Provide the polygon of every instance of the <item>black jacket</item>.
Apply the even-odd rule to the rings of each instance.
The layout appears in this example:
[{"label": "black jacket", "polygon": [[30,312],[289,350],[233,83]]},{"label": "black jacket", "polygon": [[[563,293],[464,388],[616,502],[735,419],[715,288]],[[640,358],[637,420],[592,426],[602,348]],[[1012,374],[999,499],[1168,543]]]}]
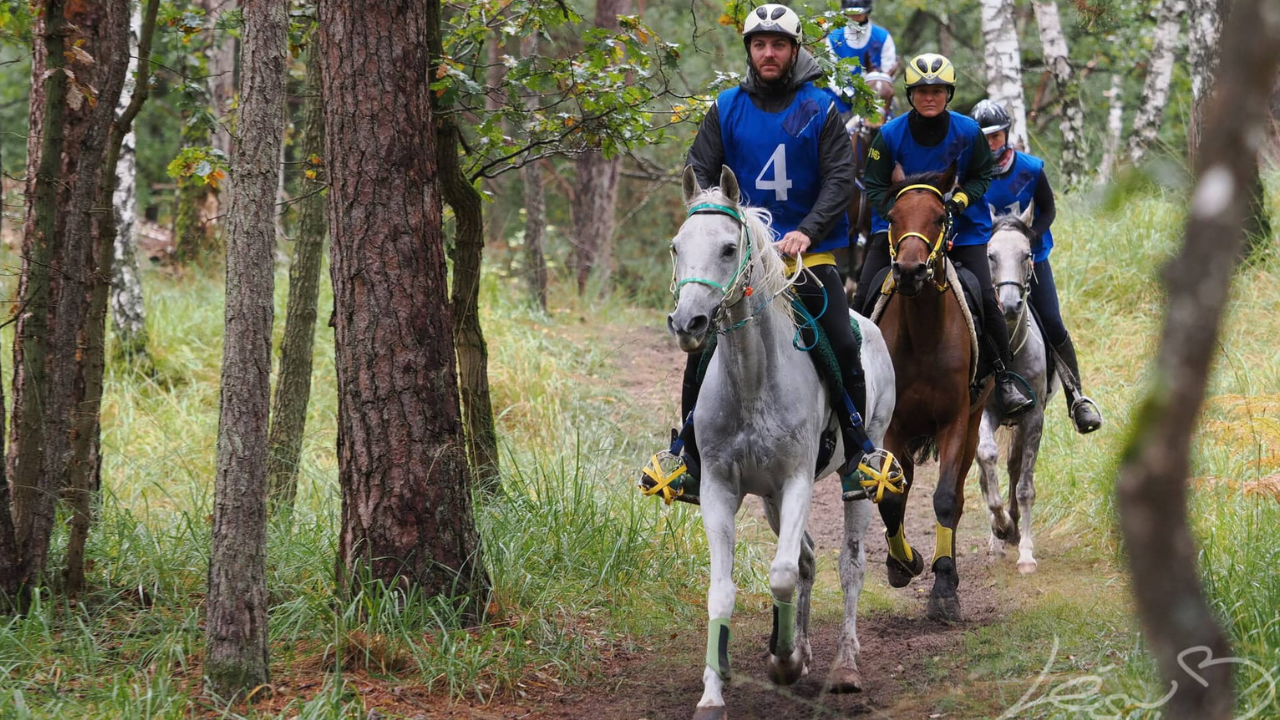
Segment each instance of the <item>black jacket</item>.
[{"label": "black jacket", "polygon": [[[815,245],[823,240],[848,209],[855,187],[855,168],[851,141],[833,103],[828,109],[819,142],[821,190],[814,206],[797,228],[805,233]],[[820,68],[809,52],[802,47],[789,75],[775,84],[764,84],[749,68],[747,77],[740,85],[757,108],[766,112],[779,112],[792,102],[798,89],[804,84],[822,76]],[[693,167],[701,187],[717,186],[725,159],[717,105],[713,104],[701,124],[689,152],[687,162]]]}]

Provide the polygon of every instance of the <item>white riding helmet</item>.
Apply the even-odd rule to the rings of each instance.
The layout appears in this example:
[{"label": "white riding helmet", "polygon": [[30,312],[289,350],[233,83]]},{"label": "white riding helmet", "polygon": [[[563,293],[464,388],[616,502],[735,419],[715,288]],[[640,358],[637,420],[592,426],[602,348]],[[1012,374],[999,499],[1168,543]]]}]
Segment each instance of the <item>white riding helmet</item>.
[{"label": "white riding helmet", "polygon": [[780,4],[770,3],[758,7],[750,12],[746,17],[742,34],[744,41],[754,34],[767,33],[781,34],[789,37],[798,44],[802,43],[801,23],[797,14],[789,8]]}]

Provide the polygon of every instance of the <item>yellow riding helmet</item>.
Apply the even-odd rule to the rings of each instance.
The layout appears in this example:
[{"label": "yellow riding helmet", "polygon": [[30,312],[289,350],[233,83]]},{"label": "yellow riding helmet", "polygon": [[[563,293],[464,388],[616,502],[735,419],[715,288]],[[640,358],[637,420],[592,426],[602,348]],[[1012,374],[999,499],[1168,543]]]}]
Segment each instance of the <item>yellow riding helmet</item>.
[{"label": "yellow riding helmet", "polygon": [[924,53],[913,58],[905,65],[905,84],[909,103],[914,88],[929,85],[941,85],[947,87],[948,103],[953,98],[956,85],[956,74],[954,66],[949,59],[942,55],[934,53]]}]

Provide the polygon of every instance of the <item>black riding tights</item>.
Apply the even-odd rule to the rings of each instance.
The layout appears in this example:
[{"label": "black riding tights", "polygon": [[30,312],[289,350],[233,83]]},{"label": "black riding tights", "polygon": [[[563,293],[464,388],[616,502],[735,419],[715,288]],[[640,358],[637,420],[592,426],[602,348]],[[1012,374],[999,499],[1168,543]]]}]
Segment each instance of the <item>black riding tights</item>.
[{"label": "black riding tights", "polygon": [[[794,287],[810,313],[815,316],[825,332],[841,367],[842,382],[861,415],[865,410],[865,381],[862,375],[858,344],[851,327],[849,310],[842,281],[835,266],[823,265],[809,269],[822,281],[820,287],[807,275]],[[682,386],[682,419],[687,417],[697,399],[699,388],[697,373],[702,353],[689,353]],[[779,298],[777,302],[784,302],[786,298]],[[826,308],[824,312],[824,288]]]},{"label": "black riding tights", "polygon": [[[1009,336],[990,276],[990,268],[986,254],[987,245],[955,246],[947,253],[953,263],[966,268],[976,276],[982,295],[984,333],[994,346],[1002,363],[1007,367],[1012,363]],[[864,308],[876,274],[890,263],[887,231],[875,234],[869,241],[863,268],[854,301],[854,308]]]}]

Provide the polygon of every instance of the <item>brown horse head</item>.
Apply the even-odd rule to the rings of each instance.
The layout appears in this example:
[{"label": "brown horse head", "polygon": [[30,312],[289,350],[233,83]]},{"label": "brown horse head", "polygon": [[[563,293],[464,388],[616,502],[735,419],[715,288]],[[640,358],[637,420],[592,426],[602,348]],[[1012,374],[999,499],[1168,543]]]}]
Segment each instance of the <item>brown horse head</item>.
[{"label": "brown horse head", "polygon": [[890,224],[889,237],[893,277],[899,293],[907,297],[918,295],[928,281],[940,281],[943,270],[944,247],[947,218],[943,198],[954,187],[956,172],[953,165],[947,172],[918,175],[899,179],[895,172],[895,184],[889,191],[896,201],[888,216]]}]

